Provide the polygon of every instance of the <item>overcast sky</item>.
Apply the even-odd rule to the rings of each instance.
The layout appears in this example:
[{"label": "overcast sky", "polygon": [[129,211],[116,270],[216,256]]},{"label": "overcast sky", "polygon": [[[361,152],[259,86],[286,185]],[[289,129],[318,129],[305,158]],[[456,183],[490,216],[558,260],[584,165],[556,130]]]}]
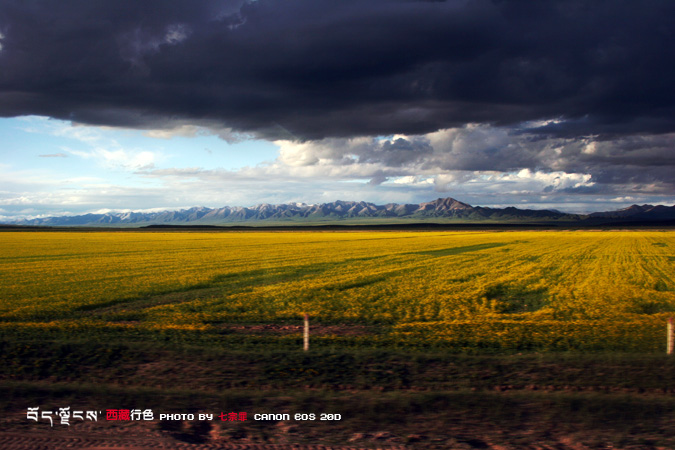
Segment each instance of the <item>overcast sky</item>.
[{"label": "overcast sky", "polygon": [[675,3],[671,0],[545,0],[451,0],[447,1],[345,0],[174,1],[170,0],[0,0],[0,220],[112,210],[180,209],[195,206],[248,206],[260,203],[323,202],[338,200],[413,203],[449,196],[474,205],[549,208],[578,212],[618,209],[634,203],[675,204]]}]

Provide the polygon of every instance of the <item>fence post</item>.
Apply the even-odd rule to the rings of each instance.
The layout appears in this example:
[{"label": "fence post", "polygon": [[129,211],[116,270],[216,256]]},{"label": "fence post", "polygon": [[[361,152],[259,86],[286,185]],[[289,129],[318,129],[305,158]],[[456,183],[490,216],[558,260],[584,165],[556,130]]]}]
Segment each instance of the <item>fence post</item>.
[{"label": "fence post", "polygon": [[673,317],[669,317],[667,327],[667,354],[669,355],[673,354],[673,346],[674,342],[673,335]]},{"label": "fence post", "polygon": [[304,345],[303,347],[304,351],[308,351],[309,347],[309,323],[308,314],[304,313]]}]

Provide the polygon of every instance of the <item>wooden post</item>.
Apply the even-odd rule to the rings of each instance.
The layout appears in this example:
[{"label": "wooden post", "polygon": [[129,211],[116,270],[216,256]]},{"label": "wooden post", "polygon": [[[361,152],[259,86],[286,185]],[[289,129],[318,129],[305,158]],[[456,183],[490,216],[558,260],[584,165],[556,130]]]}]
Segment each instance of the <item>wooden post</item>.
[{"label": "wooden post", "polygon": [[673,349],[674,341],[673,337],[674,332],[673,328],[673,317],[668,318],[667,331],[667,354],[669,355],[673,354]]},{"label": "wooden post", "polygon": [[309,323],[308,314],[304,313],[304,345],[303,347],[304,351],[308,351],[309,347]]}]

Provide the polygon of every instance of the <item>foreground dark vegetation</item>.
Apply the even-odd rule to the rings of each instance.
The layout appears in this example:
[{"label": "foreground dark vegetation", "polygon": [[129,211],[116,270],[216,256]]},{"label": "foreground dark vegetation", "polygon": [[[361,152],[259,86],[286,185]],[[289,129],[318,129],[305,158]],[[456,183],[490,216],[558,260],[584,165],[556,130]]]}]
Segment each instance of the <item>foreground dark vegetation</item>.
[{"label": "foreground dark vegetation", "polygon": [[[49,429],[49,424],[29,422],[25,417],[27,407],[40,406],[43,411],[71,405],[75,409],[152,409],[156,413],[211,413],[247,411],[248,422],[157,422],[147,425],[172,437],[176,442],[329,444],[368,447],[404,445],[410,448],[648,448],[675,448],[675,358],[659,354],[598,353],[452,354],[439,350],[417,351],[373,348],[290,350],[285,346],[247,347],[192,346],[173,342],[135,342],[120,335],[85,339],[40,339],[6,333],[0,342],[0,401],[6,429]],[[342,414],[341,422],[305,421],[251,421],[254,413],[324,413]]]}]

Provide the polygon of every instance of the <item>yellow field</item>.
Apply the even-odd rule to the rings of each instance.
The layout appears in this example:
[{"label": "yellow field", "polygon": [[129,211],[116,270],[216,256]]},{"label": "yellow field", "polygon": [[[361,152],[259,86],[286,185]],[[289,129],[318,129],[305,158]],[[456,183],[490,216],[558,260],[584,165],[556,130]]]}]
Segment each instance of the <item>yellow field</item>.
[{"label": "yellow field", "polygon": [[675,231],[337,232],[229,232],[223,233],[122,231],[118,232],[0,232],[0,320],[5,324],[98,324],[104,326],[193,329],[207,330],[217,324],[245,321],[265,323],[299,317],[305,311],[322,322],[357,322],[390,324],[401,339],[444,339],[470,346],[482,342],[503,343],[505,349],[539,340],[550,341],[546,348],[564,347],[563,342],[590,343],[601,329],[612,330],[616,342],[631,332],[629,342],[660,339],[663,321],[675,307]]}]

